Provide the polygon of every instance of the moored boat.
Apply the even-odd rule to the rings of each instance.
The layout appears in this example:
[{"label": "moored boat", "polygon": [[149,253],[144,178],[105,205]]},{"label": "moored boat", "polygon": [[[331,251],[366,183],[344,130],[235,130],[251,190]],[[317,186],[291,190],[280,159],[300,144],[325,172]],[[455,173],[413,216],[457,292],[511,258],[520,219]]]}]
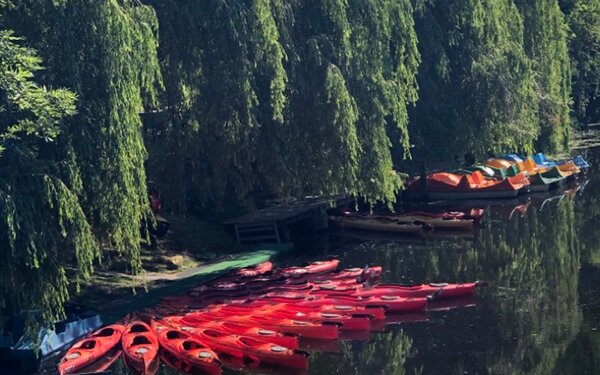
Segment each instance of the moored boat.
[{"label": "moored boat", "polygon": [[122,346],[125,362],[133,370],[143,374],[152,374],[158,369],[158,357],[159,345],[157,337],[148,325],[141,321],[133,321],[126,326],[121,339]]},{"label": "moored boat", "polygon": [[[421,233],[423,229],[442,229],[469,230],[473,229],[475,220],[462,213],[441,213],[437,215],[420,212],[411,212],[399,214],[381,214],[365,215],[357,213],[345,212],[341,218],[350,218],[358,220],[372,220],[378,222],[369,229],[374,230],[396,232]],[[346,226],[342,221],[340,226]],[[335,217],[331,219],[341,221]],[[363,227],[358,229],[367,229]]]},{"label": "moored boat", "polygon": [[303,275],[308,274],[321,274],[330,272],[334,271],[338,268],[339,264],[339,259],[331,259],[324,261],[318,261],[312,262],[306,266],[296,267],[288,267],[281,270],[280,273],[285,277],[294,277]]},{"label": "moored boat", "polygon": [[589,168],[589,163],[584,159],[582,155],[579,155],[571,159],[559,160],[550,160],[546,158],[545,154],[541,153],[536,153],[533,157],[534,162],[538,165],[544,167],[548,167],[559,166],[570,162],[574,164],[577,168],[581,169],[585,169]]},{"label": "moored boat", "polygon": [[236,276],[244,278],[255,277],[262,275],[273,270],[273,265],[271,261],[267,261],[259,264],[255,266],[239,269],[235,274]]},{"label": "moored boat", "polygon": [[370,289],[364,289],[353,294],[364,297],[371,296],[394,295],[405,297],[425,297],[434,296],[436,301],[437,299],[460,298],[474,294],[477,287],[486,284],[479,282],[456,284],[442,283],[437,283],[421,284],[409,286],[405,286],[393,284],[380,284]]},{"label": "moored boat", "polygon": [[573,175],[573,173],[566,173],[562,171],[557,167],[553,167],[548,170],[534,174],[529,177],[531,184],[529,189],[533,192],[540,192],[547,191],[552,189],[557,188],[563,185],[569,176]]},{"label": "moored boat", "polygon": [[179,329],[174,328],[155,320],[151,320],[152,328],[156,334],[162,349],[168,352],[174,357],[182,361],[211,374],[220,373],[220,369],[221,363],[217,355],[209,345],[195,337],[189,333]]},{"label": "moored boat", "polygon": [[89,337],[78,342],[70,348],[61,360],[58,366],[59,375],[76,373],[100,359],[119,344],[125,327],[121,325],[116,324],[105,327],[91,334]]},{"label": "moored boat", "polygon": [[523,190],[527,190],[529,182],[525,175],[520,174],[500,180],[490,179],[486,179],[478,170],[472,173],[462,175],[443,172],[434,173],[426,177],[424,188],[422,185],[423,182],[421,178],[417,178],[408,185],[405,194],[409,197],[420,197],[424,192],[429,200],[477,199],[514,198]]},{"label": "moored boat", "polygon": [[286,366],[307,369],[307,353],[296,349],[289,348],[273,343],[253,337],[243,336],[231,334],[214,328],[196,327],[184,327],[180,329],[202,340],[208,344],[213,349],[222,355],[233,357],[244,358],[260,363],[268,363],[282,366]]},{"label": "moored boat", "polygon": [[336,225],[342,228],[359,229],[364,230],[400,233],[419,235],[423,230],[423,226],[412,223],[404,222],[387,218],[377,217],[372,218],[366,217],[342,216],[332,217],[329,219]]},{"label": "moored boat", "polygon": [[178,317],[167,317],[163,319],[167,324],[174,326],[181,326],[200,327],[211,328],[231,334],[242,336],[252,337],[266,341],[292,349],[298,349],[298,336],[294,334],[289,334],[250,325],[245,325],[230,321],[224,320],[208,320],[201,317],[188,316],[184,316]]}]

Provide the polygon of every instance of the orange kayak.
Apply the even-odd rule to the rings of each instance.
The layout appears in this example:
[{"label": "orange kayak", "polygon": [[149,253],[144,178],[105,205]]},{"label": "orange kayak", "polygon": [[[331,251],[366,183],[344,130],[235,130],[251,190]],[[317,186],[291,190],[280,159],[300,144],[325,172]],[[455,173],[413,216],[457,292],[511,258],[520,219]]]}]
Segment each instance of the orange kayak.
[{"label": "orange kayak", "polygon": [[58,370],[60,375],[75,373],[99,360],[115,347],[120,341],[125,327],[121,325],[117,324],[105,327],[93,333],[88,337],[78,342],[69,349],[58,365]]},{"label": "orange kayak", "polygon": [[220,372],[221,363],[216,353],[207,344],[188,332],[175,328],[154,320],[151,321],[152,328],[156,333],[159,342],[162,349],[168,352],[174,357],[185,363],[201,369],[204,371],[212,374]]},{"label": "orange kayak", "polygon": [[287,303],[301,303],[314,305],[325,304],[360,306],[367,308],[382,308],[389,312],[397,312],[395,313],[421,311],[427,308],[428,298],[405,298],[397,296],[376,296],[364,298],[362,297],[356,297],[346,293],[331,292],[326,290],[315,291],[310,295],[298,293],[270,293],[265,297],[269,299],[275,298],[280,301],[287,300]]},{"label": "orange kayak", "polygon": [[354,294],[354,295],[363,297],[389,295],[396,295],[404,297],[426,297],[435,295],[435,299],[445,298],[459,298],[469,296],[475,294],[477,287],[486,284],[481,282],[474,282],[472,283],[453,284],[445,283],[438,283],[422,284],[410,286],[405,286],[393,284],[381,284],[369,289],[364,289]]},{"label": "orange kayak", "polygon": [[255,307],[268,306],[273,309],[283,309],[287,311],[304,313],[311,312],[315,312],[335,314],[339,314],[361,316],[367,316],[372,319],[381,320],[385,318],[385,310],[382,308],[376,308],[372,309],[359,306],[327,304],[315,304],[311,305],[302,303],[292,304],[285,300],[277,301],[279,300],[259,299],[257,300],[246,303],[246,305]]},{"label": "orange kayak", "polygon": [[235,273],[236,276],[245,278],[250,277],[256,277],[264,274],[272,270],[273,266],[272,262],[267,261],[257,265],[253,267],[242,268]]},{"label": "orange kayak", "polygon": [[319,261],[313,262],[303,267],[291,267],[285,268],[281,270],[281,274],[286,277],[295,277],[307,274],[319,274],[331,272],[337,269],[339,265],[340,261],[336,259],[332,259],[325,261]]},{"label": "orange kayak", "polygon": [[143,374],[153,374],[158,368],[158,357],[159,345],[157,337],[147,324],[141,321],[133,321],[126,326],[121,340],[125,363],[133,370]]},{"label": "orange kayak", "polygon": [[326,322],[322,323],[318,323],[300,320],[284,318],[274,319],[261,316],[242,315],[236,316],[222,312],[199,312],[187,315],[196,318],[208,320],[227,320],[241,325],[258,326],[270,330],[299,335],[302,337],[322,339],[337,339],[339,335],[338,324],[331,324]]},{"label": "orange kayak", "polygon": [[270,318],[275,321],[285,318],[290,319],[301,319],[305,321],[320,323],[326,322],[331,323],[341,323],[340,329],[345,330],[369,330],[371,317],[366,314],[348,314],[342,311],[334,312],[325,312],[314,309],[306,308],[301,311],[289,305],[267,305],[258,307],[256,306],[242,306],[231,305],[222,307],[219,311],[235,316],[244,315],[258,316]]},{"label": "orange kayak", "polygon": [[258,364],[265,363],[307,369],[307,353],[305,352],[289,348],[252,337],[235,335],[212,328],[196,327],[181,327],[185,331],[209,344],[215,350],[225,356],[244,358],[252,361]]},{"label": "orange kayak", "polygon": [[234,322],[228,321],[211,320],[195,315],[186,315],[184,316],[174,316],[166,317],[162,320],[173,327],[197,327],[212,328],[224,332],[235,335],[252,337],[266,341],[292,349],[297,349],[299,345],[298,340],[298,336],[293,334],[288,334],[262,328],[255,326],[239,324]]}]

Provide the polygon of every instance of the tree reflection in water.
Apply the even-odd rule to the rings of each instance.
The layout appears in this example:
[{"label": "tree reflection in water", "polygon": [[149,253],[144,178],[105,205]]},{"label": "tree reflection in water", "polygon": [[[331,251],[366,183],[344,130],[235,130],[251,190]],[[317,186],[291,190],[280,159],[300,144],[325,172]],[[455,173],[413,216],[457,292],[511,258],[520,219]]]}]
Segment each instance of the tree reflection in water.
[{"label": "tree reflection in water", "polygon": [[[310,374],[464,374],[579,374],[596,373],[600,366],[600,233],[600,174],[592,170],[589,177],[590,182],[583,194],[551,195],[530,195],[515,203],[526,212],[522,215],[513,213],[514,206],[488,206],[484,225],[474,238],[441,238],[408,241],[404,238],[358,241],[326,249],[328,253],[340,254],[343,266],[363,266],[368,263],[384,266],[384,281],[407,284],[425,282],[487,280],[491,285],[478,292],[476,308],[429,312],[429,321],[424,323],[403,323],[382,333],[372,333],[368,341],[341,341],[339,353],[311,353]],[[600,165],[600,148],[587,155],[593,165]],[[119,362],[113,369],[115,374],[128,373]],[[160,374],[175,374],[173,370],[162,368]]]}]

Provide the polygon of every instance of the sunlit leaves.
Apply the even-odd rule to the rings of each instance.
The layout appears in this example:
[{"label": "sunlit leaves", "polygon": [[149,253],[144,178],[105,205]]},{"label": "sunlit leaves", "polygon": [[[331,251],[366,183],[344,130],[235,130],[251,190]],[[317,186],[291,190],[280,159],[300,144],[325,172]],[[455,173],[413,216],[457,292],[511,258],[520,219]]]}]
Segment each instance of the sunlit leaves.
[{"label": "sunlit leaves", "polygon": [[63,316],[62,304],[68,299],[68,282],[65,271],[65,263],[77,265],[76,284],[80,277],[89,277],[93,268],[93,262],[99,255],[97,246],[77,195],[69,187],[72,181],[61,140],[54,142],[66,129],[66,119],[75,114],[75,94],[65,89],[48,89],[36,83],[34,73],[42,69],[41,60],[34,51],[21,45],[22,40],[13,36],[12,31],[0,31],[0,95],[5,101],[0,112],[0,146],[5,150],[0,155],[0,263],[3,267],[0,276],[0,285],[11,286],[2,290],[0,298],[2,308],[9,307],[17,311],[22,308],[38,309],[44,321],[55,321]]}]

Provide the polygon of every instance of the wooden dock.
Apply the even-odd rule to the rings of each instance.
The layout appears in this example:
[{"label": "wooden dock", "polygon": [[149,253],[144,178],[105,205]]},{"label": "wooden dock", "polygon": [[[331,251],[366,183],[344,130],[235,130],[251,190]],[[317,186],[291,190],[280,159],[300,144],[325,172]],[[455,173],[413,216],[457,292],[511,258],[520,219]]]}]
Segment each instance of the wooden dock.
[{"label": "wooden dock", "polygon": [[314,229],[322,229],[327,227],[327,219],[326,209],[333,208],[342,206],[352,202],[353,198],[343,197],[311,197],[304,199],[286,203],[282,203],[269,207],[227,221],[223,224],[233,226],[238,244],[263,242],[267,243],[271,242],[278,243],[289,241],[288,234],[288,225],[305,220],[310,220]]}]

